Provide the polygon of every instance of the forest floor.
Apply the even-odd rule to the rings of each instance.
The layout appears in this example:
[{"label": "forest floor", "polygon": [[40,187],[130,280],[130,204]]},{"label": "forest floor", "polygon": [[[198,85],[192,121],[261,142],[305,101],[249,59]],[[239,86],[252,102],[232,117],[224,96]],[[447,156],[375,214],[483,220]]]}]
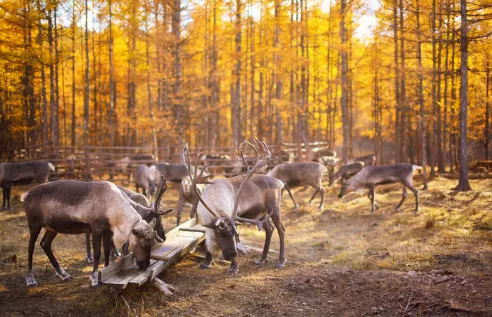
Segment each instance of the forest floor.
[{"label": "forest floor", "polygon": [[[179,288],[173,297],[166,297],[151,285],[119,291],[105,286],[95,289],[89,286],[90,267],[85,264],[84,237],[59,235],[53,244],[56,257],[74,278],[71,282],[60,282],[39,245],[35,248],[34,267],[40,287],[26,288],[28,228],[19,196],[30,187],[14,188],[14,212],[0,212],[0,316],[278,316],[492,316],[492,179],[471,179],[472,192],[458,193],[450,190],[458,181],[440,176],[429,182],[429,190],[421,192],[421,213],[414,215],[414,196],[410,193],[400,213],[390,213],[401,197],[400,187],[395,185],[381,186],[376,191],[376,199],[381,207],[371,215],[368,197],[353,193],[342,199],[336,198],[338,187],[326,188],[325,209],[320,212],[305,203],[313,191],[298,189],[294,193],[302,207],[294,211],[292,202],[286,194],[282,201],[283,222],[286,228],[286,255],[288,260],[284,269],[275,269],[277,254],[271,251],[268,264],[259,267],[254,263],[259,254],[253,252],[240,257],[240,273],[236,275],[226,274],[227,264],[218,261],[211,270],[200,270],[197,265],[202,255],[199,250],[163,272],[159,278]],[[242,242],[262,249],[264,233],[250,228],[240,227]],[[177,189],[172,187],[165,195],[165,206],[175,207],[177,203]],[[174,216],[165,219],[166,228],[172,228],[175,220]],[[274,233],[271,249],[278,250],[278,235]],[[423,187],[417,177],[418,188]]]}]

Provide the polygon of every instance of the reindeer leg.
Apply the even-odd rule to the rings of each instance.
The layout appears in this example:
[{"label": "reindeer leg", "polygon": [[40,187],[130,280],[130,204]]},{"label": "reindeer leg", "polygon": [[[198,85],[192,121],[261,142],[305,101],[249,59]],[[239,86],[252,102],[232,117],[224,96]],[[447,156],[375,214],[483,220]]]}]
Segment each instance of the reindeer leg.
[{"label": "reindeer leg", "polygon": [[5,210],[6,202],[6,186],[2,186],[3,201],[2,206],[2,210]]},{"label": "reindeer leg", "polygon": [[395,208],[392,212],[393,213],[399,212],[400,210],[400,208],[407,196],[406,186],[404,186],[403,189],[402,194],[402,198],[398,205]]},{"label": "reindeer leg", "polygon": [[[5,210],[11,210],[11,202],[10,204],[11,197],[11,186],[9,185],[3,187],[3,205],[2,209]],[[6,206],[7,204],[7,208]]]},{"label": "reindeer leg", "polygon": [[91,245],[90,236],[90,232],[87,232],[86,235],[86,260],[88,264],[92,264],[93,263],[93,259],[91,251]]},{"label": "reindeer leg", "polygon": [[312,200],[314,200],[314,199],[318,193],[319,192],[320,192],[318,188],[315,188],[315,191],[310,199],[308,203],[309,203],[310,206],[312,204]]},{"label": "reindeer leg", "polygon": [[[112,243],[112,235],[111,231],[106,231],[103,235],[103,243],[104,261],[104,265],[106,268],[109,264],[110,260],[110,255],[112,248],[113,244]],[[113,259],[114,261],[114,256]]]},{"label": "reindeer leg", "polygon": [[206,257],[204,262],[200,263],[200,269],[208,269],[212,268],[212,260],[213,258],[212,253],[207,250],[206,253]]},{"label": "reindeer leg", "polygon": [[182,209],[184,208],[185,199],[184,198],[184,194],[183,196],[181,185],[180,187],[179,198],[178,202],[177,213],[177,226],[179,226],[181,218]]},{"label": "reindeer leg", "polygon": [[93,230],[92,235],[92,240],[94,252],[93,273],[92,271],[90,278],[92,287],[93,286],[98,286],[98,267],[101,254],[101,245],[102,235],[101,231]]},{"label": "reindeer leg", "polygon": [[285,185],[284,188],[286,190],[293,201],[295,206],[293,207],[296,209],[300,208],[299,207],[299,206],[291,192],[291,190],[289,186]]},{"label": "reindeer leg", "polygon": [[410,184],[403,184],[405,185],[411,190],[415,197],[416,202],[415,211],[416,213],[420,211],[419,202],[419,193],[418,189],[414,187],[412,183],[408,183]]},{"label": "reindeer leg", "polygon": [[28,263],[29,267],[28,274],[26,277],[27,287],[33,286],[37,286],[38,284],[35,279],[33,270],[32,266],[33,258],[33,253],[35,246],[36,241],[41,230],[41,227],[31,227],[30,225],[30,238],[28,248]]},{"label": "reindeer leg", "polygon": [[227,273],[236,274],[240,273],[239,272],[239,267],[238,263],[237,258],[234,258],[231,262],[231,266],[227,269]]},{"label": "reindeer leg", "polygon": [[263,264],[267,262],[267,257],[271,241],[272,236],[274,229],[272,225],[271,226],[270,221],[266,221],[263,225],[263,227],[265,231],[265,241],[263,251],[261,257],[256,262],[257,265]]},{"label": "reindeer leg", "polygon": [[324,197],[325,191],[322,184],[322,182],[320,179],[319,189],[318,189],[321,194],[321,200],[319,208],[319,211],[323,211],[324,207]]},{"label": "reindeer leg", "polygon": [[286,260],[285,255],[284,244],[285,228],[281,220],[280,210],[278,206],[277,206],[275,211],[272,215],[272,220],[274,224],[277,229],[279,237],[280,245],[279,263],[275,266],[278,268],[282,268],[285,266]]},{"label": "reindeer leg", "polygon": [[375,199],[375,188],[376,187],[372,186],[369,188],[369,192],[368,194],[369,198],[371,201],[371,213],[374,213],[375,211],[375,204],[376,206]]},{"label": "reindeer leg", "polygon": [[65,281],[71,280],[72,278],[59,264],[52,252],[51,244],[57,234],[56,232],[48,230],[46,230],[46,231],[40,243],[40,244],[50,261],[56,272],[56,276]]}]

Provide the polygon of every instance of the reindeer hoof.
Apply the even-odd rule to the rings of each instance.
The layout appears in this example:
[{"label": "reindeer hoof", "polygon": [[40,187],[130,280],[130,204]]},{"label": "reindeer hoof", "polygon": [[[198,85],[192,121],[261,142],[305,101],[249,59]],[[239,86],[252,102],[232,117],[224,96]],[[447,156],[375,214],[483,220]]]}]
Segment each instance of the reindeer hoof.
[{"label": "reindeer hoof", "polygon": [[262,258],[258,259],[255,263],[255,264],[260,265],[262,265],[268,262],[268,259],[266,258]]},{"label": "reindeer hoof", "polygon": [[323,205],[319,207],[318,210],[319,211],[323,211],[324,209],[324,205]]},{"label": "reindeer hoof", "polygon": [[56,276],[60,278],[63,281],[69,281],[73,279],[66,271],[62,270],[61,271],[56,273]]},{"label": "reindeer hoof", "polygon": [[38,286],[38,284],[36,280],[35,280],[33,276],[28,276],[26,277],[27,287],[31,287]]},{"label": "reindeer hoof", "polygon": [[200,264],[199,268],[202,269],[211,269],[213,265],[211,264],[213,263],[208,264],[204,263],[200,263]]},{"label": "reindeer hoof", "polygon": [[96,288],[100,286],[98,282],[98,273],[96,272],[94,273],[92,273],[90,277],[91,285],[92,287],[96,287]]},{"label": "reindeer hoof", "polygon": [[396,213],[400,212],[400,209],[399,208],[394,210],[393,209],[392,213]]},{"label": "reindeer hoof", "polygon": [[275,266],[277,269],[281,269],[285,267],[285,263],[279,263]]},{"label": "reindeer hoof", "polygon": [[228,268],[226,272],[232,274],[237,274],[239,273],[239,269],[235,268]]}]

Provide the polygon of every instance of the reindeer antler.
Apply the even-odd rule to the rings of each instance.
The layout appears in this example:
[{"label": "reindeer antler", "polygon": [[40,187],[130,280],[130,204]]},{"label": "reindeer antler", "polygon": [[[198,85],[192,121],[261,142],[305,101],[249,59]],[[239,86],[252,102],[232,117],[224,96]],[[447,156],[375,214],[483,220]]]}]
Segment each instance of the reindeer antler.
[{"label": "reindeer antler", "polygon": [[222,217],[216,212],[210,208],[204,200],[203,200],[196,187],[198,183],[211,184],[213,183],[205,180],[209,178],[213,175],[210,175],[203,177],[204,170],[211,164],[206,164],[202,169],[198,176],[198,163],[200,158],[203,154],[199,150],[196,156],[194,174],[192,177],[191,168],[191,158],[190,154],[188,150],[188,145],[187,143],[183,149],[183,159],[184,163],[187,168],[188,174],[192,183],[192,187],[196,194],[198,198],[205,208],[215,217],[219,220],[223,221]]},{"label": "reindeer antler", "polygon": [[[268,147],[264,142],[259,140],[256,137],[255,140],[256,146],[245,140],[238,148],[239,155],[247,167],[247,171],[245,175],[241,172],[243,179],[238,189],[235,194],[234,207],[231,219],[235,221],[245,222],[257,225],[260,230],[264,222],[268,221],[269,217],[268,213],[263,220],[251,219],[242,218],[237,216],[237,212],[239,204],[239,197],[245,185],[257,170],[261,168],[267,164],[272,155]],[[256,154],[257,160],[254,166],[250,169],[248,164],[244,156],[243,149],[244,147],[248,147],[252,149]]]},{"label": "reindeer antler", "polygon": [[167,189],[168,188],[167,183],[167,179],[163,176],[161,174],[161,180],[160,185],[156,199],[154,203],[154,212],[159,215],[163,216],[173,211],[173,209],[171,208],[164,211],[160,210],[160,205],[163,195]]}]

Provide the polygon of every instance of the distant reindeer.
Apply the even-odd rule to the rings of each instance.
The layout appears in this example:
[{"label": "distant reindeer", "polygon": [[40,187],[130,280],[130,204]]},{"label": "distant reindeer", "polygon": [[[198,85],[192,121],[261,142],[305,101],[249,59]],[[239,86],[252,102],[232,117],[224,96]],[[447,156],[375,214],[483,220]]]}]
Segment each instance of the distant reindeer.
[{"label": "distant reindeer", "polygon": [[0,185],[3,190],[3,199],[2,210],[11,209],[11,186],[31,184],[33,182],[44,183],[49,181],[50,173],[55,171],[55,166],[51,163],[43,161],[30,161],[32,162],[9,163],[4,163],[0,164]]},{"label": "distant reindeer", "polygon": [[133,191],[125,187],[117,185],[117,186],[123,194],[124,194],[134,202],[141,205],[145,207],[149,207],[152,205],[151,204],[148,198],[142,194]]},{"label": "distant reindeer", "polygon": [[[247,173],[236,177],[225,179],[215,179],[213,183],[206,181],[207,177],[198,174],[196,169],[193,177],[191,171],[191,159],[187,147],[184,148],[183,155],[189,171],[189,176],[193,183],[193,187],[200,202],[197,211],[206,228],[206,240],[207,252],[205,262],[201,264],[200,268],[210,268],[212,264],[213,254],[220,250],[225,260],[231,261],[231,266],[227,271],[231,273],[239,273],[239,267],[237,260],[238,252],[236,243],[239,237],[235,222],[242,222],[256,224],[260,229],[264,228],[266,235],[263,252],[256,264],[262,264],[266,262],[272,235],[274,229],[269,220],[271,218],[278,231],[280,242],[280,251],[278,268],[284,267],[286,259],[284,253],[284,241],[285,229],[281,221],[280,210],[280,199],[283,186],[282,182],[272,177],[264,175],[253,175],[255,171],[265,165],[271,157],[271,153],[264,142],[255,139],[256,147],[246,141],[239,146],[240,156],[248,169]],[[257,161],[253,168],[249,167],[242,153],[244,147],[248,146],[257,154]],[[209,183],[201,196],[196,187],[200,183]],[[195,163],[198,164],[198,157]]]},{"label": "distant reindeer", "polygon": [[362,162],[366,165],[365,166],[375,165],[376,160],[376,156],[374,154],[370,154],[372,155],[369,155],[358,157],[348,160],[347,164],[349,164],[357,162]]},{"label": "distant reindeer", "polygon": [[161,164],[155,164],[157,171],[169,181],[175,183],[181,183],[181,182],[184,178],[188,176],[188,172],[185,164],[163,163],[159,163]]},{"label": "distant reindeer", "polygon": [[139,192],[139,188],[142,188],[143,195],[150,199],[150,197],[155,195],[156,190],[157,186],[157,179],[155,174],[146,164],[141,164],[136,167],[134,178],[135,178],[135,185],[137,193]]},{"label": "distant reindeer", "polygon": [[325,156],[334,157],[338,156],[337,155],[336,151],[329,149],[327,149],[313,148],[308,155],[309,156],[309,160],[312,161],[319,162],[318,158]]},{"label": "distant reindeer", "polygon": [[400,208],[407,196],[406,188],[409,188],[413,193],[416,199],[415,212],[419,212],[419,194],[417,189],[413,185],[413,178],[415,171],[422,169],[422,167],[415,165],[404,163],[400,163],[396,164],[379,166],[365,166],[362,170],[349,180],[343,183],[338,197],[341,198],[348,193],[354,191],[365,188],[369,189],[369,197],[371,201],[371,212],[375,212],[375,186],[384,184],[399,183],[403,184],[403,192],[401,201],[392,212],[394,213],[400,211]]},{"label": "distant reindeer", "polygon": [[324,190],[322,182],[324,175],[327,171],[326,167],[316,162],[306,162],[302,163],[286,163],[275,166],[267,175],[278,179],[284,183],[284,188],[289,194],[295,205],[295,208],[300,207],[290,191],[292,187],[307,185],[316,189],[309,202],[310,204],[319,192],[321,195],[321,201],[319,206],[319,210],[324,209]]},{"label": "distant reindeer", "polygon": [[[154,229],[156,225],[155,219],[147,223],[114,184],[105,181],[83,182],[72,180],[62,180],[36,186],[36,187],[21,196],[25,209],[30,235],[28,255],[29,270],[26,279],[28,287],[37,285],[32,268],[34,246],[41,229],[45,227],[45,233],[40,244],[55,270],[57,276],[64,281],[73,279],[59,264],[52,252],[51,245],[57,234],[72,234],[91,233],[94,253],[93,271],[90,278],[93,286],[98,285],[98,268],[101,252],[101,240],[103,242],[105,261],[105,266],[109,265],[109,256],[112,240],[116,248],[120,248],[127,240],[135,256],[138,267],[143,270],[149,268],[151,250],[156,241],[163,242]],[[159,191],[158,202],[160,200],[164,191],[161,187]],[[159,212],[157,203],[154,207],[155,214]]]},{"label": "distant reindeer", "polygon": [[[194,218],[196,216],[196,212],[199,200],[193,188],[192,180],[188,176],[181,181],[178,201],[177,214],[177,226],[179,226],[181,219],[181,215],[185,204],[188,203],[192,205],[192,208],[190,214],[190,218]],[[202,194],[206,184],[197,184],[196,187],[199,194]]]},{"label": "distant reindeer", "polygon": [[342,182],[349,179],[351,177],[356,174],[363,169],[365,165],[364,164],[363,162],[353,162],[355,163],[345,165],[340,167],[338,171],[332,176],[330,178],[329,182],[329,186],[332,186],[334,182],[340,179],[341,179]]}]

